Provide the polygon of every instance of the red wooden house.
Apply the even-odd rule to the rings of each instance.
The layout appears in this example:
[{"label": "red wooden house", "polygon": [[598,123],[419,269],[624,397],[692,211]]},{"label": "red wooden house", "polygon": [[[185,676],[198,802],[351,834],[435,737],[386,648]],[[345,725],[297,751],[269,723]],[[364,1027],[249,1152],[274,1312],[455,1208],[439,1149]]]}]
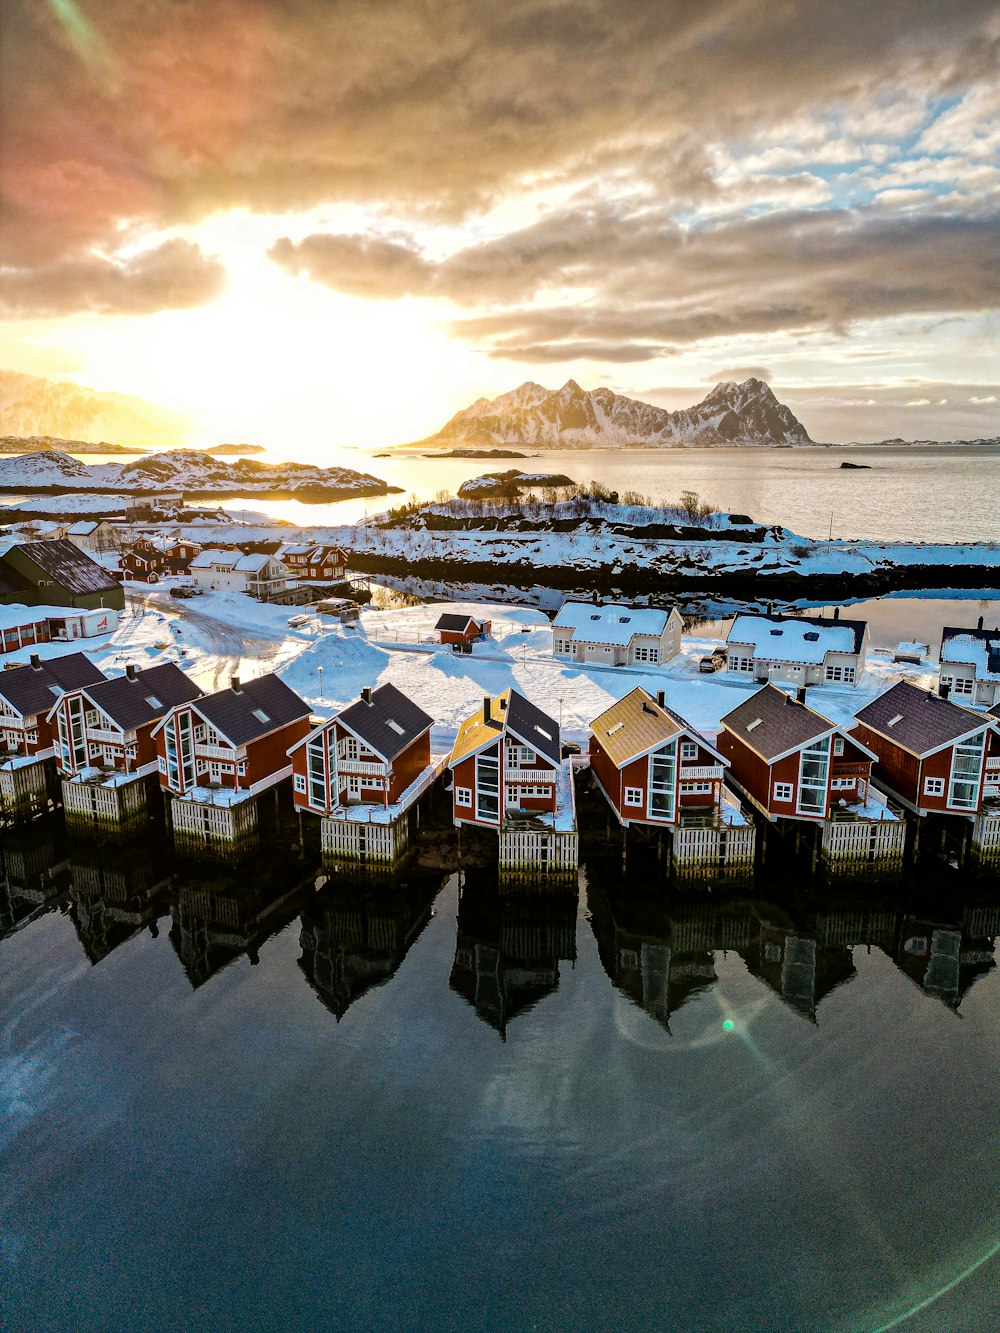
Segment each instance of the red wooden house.
[{"label": "red wooden house", "polygon": [[899,799],[906,808],[921,816],[933,813],[975,815],[982,807],[986,782],[988,752],[993,741],[995,719],[907,682],[899,682],[857,713],[856,737],[879,757],[878,785]]},{"label": "red wooden house", "polygon": [[166,562],[164,553],[156,544],[145,538],[140,538],[119,554],[119,569],[129,580],[156,583],[165,568]]},{"label": "red wooden house", "polygon": [[56,763],[62,776],[70,778],[93,769],[104,769],[138,778],[157,771],[157,752],[153,731],[159,721],[175,705],[198,697],[202,691],[175,664],[168,663],[141,670],[129,665],[124,676],[106,679],[65,692],[46,715],[57,731]]},{"label": "red wooden house", "polygon": [[439,618],[435,626],[435,631],[438,636],[438,641],[443,645],[470,645],[477,640],[490,637],[491,631],[491,622],[487,620],[478,620],[471,616],[458,613],[444,613]]},{"label": "red wooden house", "polygon": [[590,757],[592,774],[623,826],[635,823],[663,826],[678,823],[684,810],[703,812],[718,810],[722,801],[724,768],[729,762],[685,720],[666,706],[663,691],[655,698],[638,686],[591,723]]},{"label": "red wooden house", "polygon": [[841,806],[865,808],[870,798],[871,769],[876,756],[855,733],[843,729],[796,698],[768,683],[723,717],[716,747],[730,763],[732,777],[749,800],[770,821],[781,819],[823,823]]},{"label": "red wooden house", "polygon": [[54,725],[49,716],[55,701],[68,691],[105,680],[105,675],[85,654],[77,652],[42,661],[33,653],[30,664],[0,673],[0,757],[42,760],[53,756],[56,734]]},{"label": "red wooden house", "polygon": [[556,813],[558,800],[557,786],[561,767],[560,729],[557,723],[513,688],[493,698],[486,696],[480,709],[460,726],[449,763],[453,776],[453,817],[456,825],[467,823],[500,830],[508,812]]},{"label": "red wooden house", "polygon": [[288,747],[309,733],[310,706],[273,673],[244,683],[234,676],[229,689],[181,702],[166,713],[154,730],[160,786],[177,797],[211,786],[225,788],[252,796],[275,785],[291,774],[287,755]]},{"label": "red wooden house", "polygon": [[320,725],[289,750],[294,778],[294,803],[301,810],[325,816],[342,806],[372,805],[385,809],[396,804],[431,765],[430,736],[433,719],[391,683],[373,689],[365,687],[360,699]]},{"label": "red wooden house", "polygon": [[341,582],[346,576],[348,553],[340,546],[321,544],[286,544],[278,549],[276,556],[297,578],[319,582]]}]

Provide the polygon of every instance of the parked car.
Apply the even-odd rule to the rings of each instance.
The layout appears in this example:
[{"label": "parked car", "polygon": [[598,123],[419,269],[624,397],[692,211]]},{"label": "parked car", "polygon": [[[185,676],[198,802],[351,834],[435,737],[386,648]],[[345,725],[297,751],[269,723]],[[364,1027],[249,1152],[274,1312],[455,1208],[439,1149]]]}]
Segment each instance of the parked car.
[{"label": "parked car", "polygon": [[698,672],[708,674],[718,671],[723,666],[723,660],[714,655],[700,657],[698,668]]},{"label": "parked car", "polygon": [[200,586],[194,584],[188,585],[183,585],[180,584],[172,586],[169,590],[170,597],[185,599],[202,594],[203,590]]}]

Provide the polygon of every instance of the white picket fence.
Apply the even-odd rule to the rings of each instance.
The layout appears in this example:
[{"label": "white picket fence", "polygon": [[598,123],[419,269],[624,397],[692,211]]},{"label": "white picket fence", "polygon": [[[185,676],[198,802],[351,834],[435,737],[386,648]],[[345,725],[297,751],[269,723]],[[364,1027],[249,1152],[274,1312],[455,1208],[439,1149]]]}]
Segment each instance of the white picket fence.
[{"label": "white picket fence", "polygon": [[990,863],[1000,860],[1000,810],[978,815],[973,826],[972,846],[977,857],[981,862]]},{"label": "white picket fence", "polygon": [[724,874],[753,870],[757,829],[752,823],[743,825],[723,825],[703,827],[678,827],[671,830],[674,870],[679,877],[715,868]]},{"label": "white picket fence", "polygon": [[823,827],[822,854],[825,861],[833,867],[856,866],[861,864],[885,866],[901,864],[903,859],[906,826],[902,820],[860,820],[854,821],[827,821]]},{"label": "white picket fence", "polygon": [[133,781],[114,786],[66,780],[62,784],[62,798],[67,825],[78,831],[97,830],[124,832],[139,826],[145,821],[147,813],[147,789],[145,779],[139,778]]},{"label": "white picket fence", "polygon": [[321,846],[324,859],[349,861],[367,864],[391,865],[405,850],[409,843],[409,820],[405,813],[393,823],[388,824],[335,818],[324,818],[321,822]]},{"label": "white picket fence", "polygon": [[26,817],[43,809],[47,802],[46,765],[44,760],[37,763],[9,770],[0,770],[0,819],[11,820]]},{"label": "white picket fence", "polygon": [[216,852],[229,853],[251,847],[255,841],[258,825],[257,799],[251,798],[228,805],[180,800],[172,800],[170,812],[174,845],[179,850],[210,855]]},{"label": "white picket fence", "polygon": [[576,832],[553,832],[546,830],[522,829],[505,829],[500,832],[498,861],[500,870],[543,875],[576,871],[579,859],[579,838]]}]

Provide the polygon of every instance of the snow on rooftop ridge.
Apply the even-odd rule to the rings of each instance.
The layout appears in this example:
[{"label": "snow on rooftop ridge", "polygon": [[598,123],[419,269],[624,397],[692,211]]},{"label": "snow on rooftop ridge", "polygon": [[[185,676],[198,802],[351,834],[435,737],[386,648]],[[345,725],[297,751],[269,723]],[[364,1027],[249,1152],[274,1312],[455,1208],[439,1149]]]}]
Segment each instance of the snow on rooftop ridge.
[{"label": "snow on rooftop ridge", "polygon": [[831,621],[827,629],[807,620],[783,619],[779,624],[766,617],[750,615],[737,615],[727,637],[729,645],[753,645],[754,655],[781,661],[809,664],[821,664],[827,652],[852,654],[855,650],[855,637],[852,628]]}]

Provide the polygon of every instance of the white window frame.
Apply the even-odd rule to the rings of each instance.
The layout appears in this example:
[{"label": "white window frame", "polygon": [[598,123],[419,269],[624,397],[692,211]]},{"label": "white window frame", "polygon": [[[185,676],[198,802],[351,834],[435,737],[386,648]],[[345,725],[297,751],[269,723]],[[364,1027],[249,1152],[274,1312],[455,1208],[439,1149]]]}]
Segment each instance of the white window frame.
[{"label": "white window frame", "polygon": [[699,751],[699,747],[696,742],[688,741],[681,742],[681,758],[682,762],[697,759]]},{"label": "white window frame", "polygon": [[924,780],[923,791],[924,795],[939,797],[943,797],[945,793],[945,779],[941,777],[926,776]]},{"label": "white window frame", "polygon": [[641,808],[643,804],[643,788],[625,786],[624,791],[624,805]]},{"label": "white window frame", "polygon": [[792,804],[794,796],[794,784],[786,782],[774,782],[772,790],[772,798],[775,802]]},{"label": "white window frame", "polygon": [[306,780],[305,775],[299,774],[294,774],[294,789],[297,794],[306,794]]},{"label": "white window frame", "polygon": [[455,803],[457,807],[467,808],[471,809],[472,805],[472,789],[467,787],[463,787],[455,786]]}]

